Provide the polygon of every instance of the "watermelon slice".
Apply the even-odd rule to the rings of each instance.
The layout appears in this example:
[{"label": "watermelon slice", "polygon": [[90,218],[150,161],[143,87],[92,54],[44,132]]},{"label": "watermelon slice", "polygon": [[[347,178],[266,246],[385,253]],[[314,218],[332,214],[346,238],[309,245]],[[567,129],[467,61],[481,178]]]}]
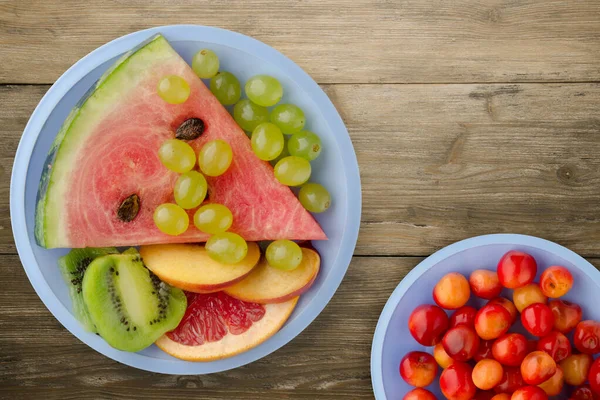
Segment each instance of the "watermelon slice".
[{"label": "watermelon slice", "polygon": [[[174,202],[173,187],[178,175],[162,165],[158,157],[158,149],[165,140],[174,138],[176,129],[189,118],[201,118],[205,125],[205,132],[198,138],[188,142],[197,152],[208,140],[221,139],[229,143],[233,152],[233,163],[226,173],[216,178],[209,178],[209,201],[224,204],[230,208],[234,216],[234,223],[231,229],[249,241],[273,240],[282,238],[300,240],[325,240],[326,236],[316,221],[301,205],[289,188],[276,181],[271,166],[254,155],[248,138],[224,108],[162,35],[157,35],[119,59],[70,113],[51,147],[38,191],[35,233],[38,244],[46,248],[67,247],[102,247],[204,241],[209,237],[192,226],[181,236],[170,236],[160,232],[153,222],[153,210],[161,203]],[[189,99],[183,104],[168,104],[159,97],[156,90],[158,81],[166,75],[179,75],[189,83],[191,90]],[[123,222],[116,213],[123,202],[134,194],[139,197],[139,212],[131,222]]]}]

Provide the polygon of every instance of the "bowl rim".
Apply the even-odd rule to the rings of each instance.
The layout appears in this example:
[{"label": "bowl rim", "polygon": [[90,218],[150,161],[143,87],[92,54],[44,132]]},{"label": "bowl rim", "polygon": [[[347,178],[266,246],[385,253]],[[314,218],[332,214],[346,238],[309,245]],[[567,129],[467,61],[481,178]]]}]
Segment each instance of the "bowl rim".
[{"label": "bowl rim", "polygon": [[532,236],[520,234],[488,234],[462,240],[445,247],[437,251],[417,264],[401,281],[394,290],[384,306],[377,323],[372,343],[370,368],[372,385],[376,400],[387,400],[383,383],[382,360],[383,346],[390,321],[395,310],[404,295],[415,281],[430,269],[443,260],[456,254],[471,248],[489,245],[502,244],[528,246],[548,251],[576,265],[595,282],[600,286],[600,272],[590,263],[581,256],[569,249],[552,241]]},{"label": "bowl rim", "polygon": [[[10,210],[12,229],[17,251],[26,273],[34,289],[44,304],[59,322],[81,341],[98,352],[121,363],[140,369],[160,373],[185,375],[215,373],[239,367],[260,359],[285,345],[302,332],[321,312],[330,301],[346,273],[356,245],[361,216],[361,187],[357,159],[347,130],[333,103],[315,81],[295,63],[278,51],[263,42],[239,33],[215,27],[196,25],[168,25],[142,30],[125,35],[111,41],[94,50],[71,66],[51,87],[43,97],[33,112],[24,130],[15,155],[10,186]],[[34,256],[27,228],[25,210],[25,186],[33,149],[47,119],[58,103],[71,88],[92,70],[107,61],[127,51],[156,33],[177,37],[176,41],[203,37],[203,41],[235,48],[267,60],[285,72],[307,94],[320,110],[338,146],[343,164],[343,171],[348,185],[346,227],[342,235],[340,247],[332,263],[332,273],[315,294],[312,300],[295,320],[285,326],[275,335],[253,349],[233,357],[209,362],[191,362],[180,360],[160,359],[136,353],[122,352],[87,337],[82,327],[58,299],[44,278]]]}]

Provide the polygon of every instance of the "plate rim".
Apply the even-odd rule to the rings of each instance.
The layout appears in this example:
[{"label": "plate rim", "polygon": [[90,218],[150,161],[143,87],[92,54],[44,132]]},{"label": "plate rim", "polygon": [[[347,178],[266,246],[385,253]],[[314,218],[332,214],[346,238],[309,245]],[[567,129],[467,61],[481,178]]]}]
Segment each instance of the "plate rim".
[{"label": "plate rim", "polygon": [[383,344],[391,318],[398,304],[404,295],[416,280],[427,271],[443,260],[458,253],[471,248],[497,244],[512,244],[533,247],[551,252],[568,261],[581,267],[583,272],[600,285],[600,272],[590,263],[577,253],[557,243],[530,235],[507,233],[496,233],[477,236],[465,239],[446,246],[427,257],[420,262],[400,281],[386,302],[377,323],[372,341],[370,363],[371,381],[373,390],[376,400],[387,400],[383,383],[382,362]]},{"label": "plate rim", "polygon": [[[54,317],[79,340],[106,357],[135,368],[158,373],[183,375],[216,373],[239,367],[263,358],[287,344],[311,324],[327,305],[337,290],[347,272],[357,242],[362,208],[360,175],[355,152],[349,134],[336,108],[322,89],[304,70],[283,54],[265,43],[237,32],[210,26],[182,24],[160,26],[133,32],[115,39],[97,48],[79,60],[60,76],[38,103],[26,125],[15,154],[10,185],[10,212],[13,235],[20,260],[30,282],[39,298]],[[94,68],[128,50],[156,33],[179,35],[190,37],[205,37],[207,42],[230,46],[267,60],[283,70],[310,98],[319,108],[335,139],[341,157],[348,186],[346,222],[347,228],[342,235],[341,244],[333,263],[334,272],[314,296],[321,301],[313,301],[294,322],[287,325],[276,334],[257,347],[234,357],[208,362],[192,362],[180,360],[157,359],[135,353],[122,352],[112,348],[100,345],[101,339],[95,341],[84,337],[85,333],[74,317],[60,302],[45,280],[35,259],[26,226],[25,203],[25,183],[29,170],[32,153],[40,133],[47,119],[58,103],[70,89]]]}]

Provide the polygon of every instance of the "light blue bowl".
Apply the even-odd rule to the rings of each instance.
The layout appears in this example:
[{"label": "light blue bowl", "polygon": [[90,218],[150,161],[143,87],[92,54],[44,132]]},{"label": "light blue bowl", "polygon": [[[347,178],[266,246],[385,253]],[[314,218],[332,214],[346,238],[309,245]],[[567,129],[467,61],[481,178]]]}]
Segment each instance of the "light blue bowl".
[{"label": "light blue bowl", "polygon": [[[124,36],[101,47],[79,61],[57,80],[40,102],[27,124],[16,154],[12,176],[10,197],[11,219],[15,241],[24,268],[34,288],[45,305],[64,326],[83,342],[102,354],[125,364],[149,371],[174,374],[206,374],[235,368],[257,360],[282,347],[305,329],[325,307],[341,282],[352,257],[358,233],[361,209],[361,194],[358,167],[354,151],[346,129],[334,106],[317,84],[297,65],[274,49],[250,37],[217,28],[188,25],[179,25],[154,28]],[[36,245],[33,232],[36,195],[46,154],[63,121],[71,109],[102,74],[121,54],[134,47],[156,33],[162,33],[188,62],[197,51],[203,48],[213,49],[219,56],[222,68],[235,74],[242,82],[256,74],[267,74],[277,77],[283,85],[285,93],[282,101],[295,103],[304,110],[307,118],[307,128],[319,134],[323,143],[324,150],[319,158],[313,162],[313,175],[310,180],[324,184],[331,192],[333,204],[329,211],[316,216],[330,240],[313,243],[322,256],[321,271],[312,288],[302,296],[290,319],[278,333],[261,345],[247,352],[227,359],[203,363],[186,362],[170,357],[154,346],[138,353],[127,353],[113,349],[97,335],[85,332],[73,316],[68,292],[57,267],[57,259],[68,250],[45,250]]]},{"label": "light blue bowl", "polygon": [[[569,269],[574,279],[573,289],[563,298],[581,304],[585,319],[600,320],[600,293],[600,273],[596,268],[580,256],[566,248],[552,242],[531,236],[512,234],[495,234],[476,237],[458,242],[442,249],[418,264],[401,282],[394,291],[385,306],[378,322],[373,341],[371,357],[371,370],[373,389],[377,400],[389,400],[402,399],[406,393],[413,388],[404,382],[399,374],[399,362],[406,353],[416,350],[432,353],[432,348],[419,345],[412,337],[408,329],[408,318],[413,309],[422,304],[434,304],[432,297],[433,286],[444,275],[450,272],[459,272],[468,277],[472,271],[483,268],[495,270],[500,257],[509,250],[521,250],[530,254],[536,259],[538,266],[537,282],[542,271],[550,265],[562,265]],[[435,394],[438,399],[444,398],[436,381],[426,388]],[[482,302],[472,298],[469,304],[480,307]],[[511,291],[505,290],[502,295],[512,298]]]}]

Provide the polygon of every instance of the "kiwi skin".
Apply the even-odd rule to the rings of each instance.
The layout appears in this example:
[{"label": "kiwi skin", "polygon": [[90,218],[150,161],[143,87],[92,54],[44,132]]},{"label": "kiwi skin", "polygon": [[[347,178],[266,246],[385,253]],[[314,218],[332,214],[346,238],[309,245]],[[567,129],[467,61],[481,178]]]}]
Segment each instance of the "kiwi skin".
[{"label": "kiwi skin", "polygon": [[82,296],[82,283],[85,272],[92,261],[97,258],[109,254],[114,254],[118,253],[117,248],[84,248],[82,249],[72,249],[69,253],[58,260],[59,269],[63,278],[69,289],[69,293],[71,300],[73,313],[76,318],[82,325],[86,331],[95,333],[96,329],[92,321]]},{"label": "kiwi skin", "polygon": [[82,285],[83,298],[97,331],[109,345],[120,350],[133,352],[141,350],[149,346],[165,333],[176,328],[183,317],[187,306],[187,300],[183,291],[162,282],[145,267],[138,252],[134,249],[130,249],[121,254],[112,254],[98,258],[92,262],[85,273]]}]

